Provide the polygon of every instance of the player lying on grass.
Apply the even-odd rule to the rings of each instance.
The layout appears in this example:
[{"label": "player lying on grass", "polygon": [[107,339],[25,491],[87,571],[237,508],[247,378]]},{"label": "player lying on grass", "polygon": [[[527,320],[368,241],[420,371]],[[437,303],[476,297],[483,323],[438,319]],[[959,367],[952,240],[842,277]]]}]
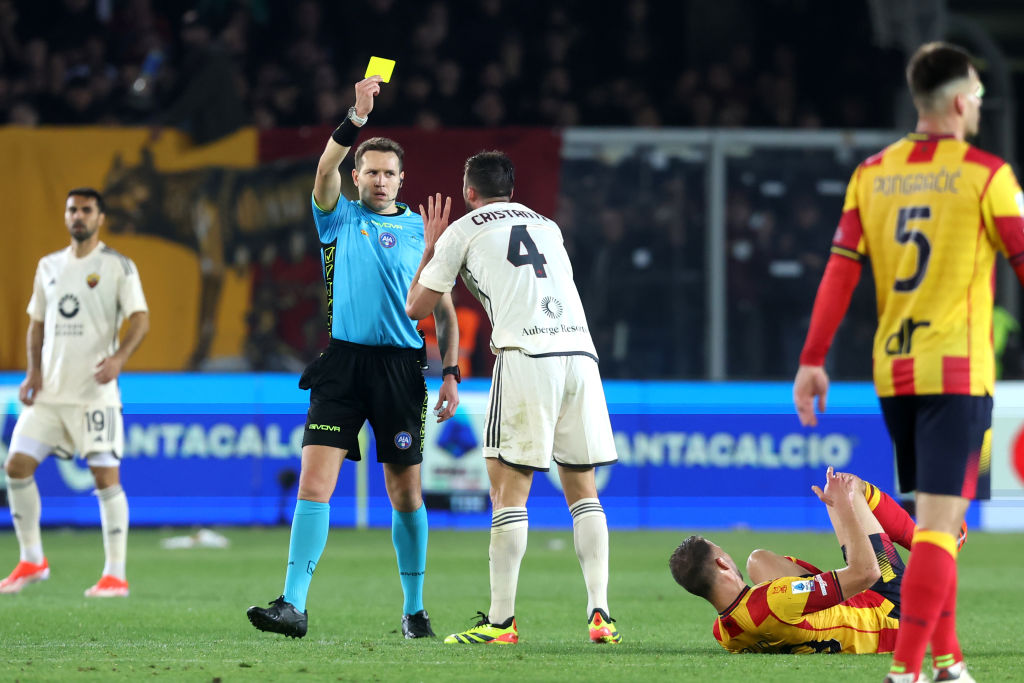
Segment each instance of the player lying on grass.
[{"label": "player lying on grass", "polygon": [[690,536],[673,552],[669,563],[674,579],[690,592],[708,600],[720,613],[713,627],[714,636],[723,647],[732,652],[797,653],[881,653],[893,651],[900,618],[900,583],[905,566],[892,543],[909,548],[914,532],[914,521],[892,498],[852,474],[836,473],[829,467],[824,490],[813,486],[814,493],[824,502],[848,565],[838,570],[823,571],[805,561],[764,550],[753,550],[745,564],[753,586],[748,586],[732,558],[718,546],[699,536]]}]

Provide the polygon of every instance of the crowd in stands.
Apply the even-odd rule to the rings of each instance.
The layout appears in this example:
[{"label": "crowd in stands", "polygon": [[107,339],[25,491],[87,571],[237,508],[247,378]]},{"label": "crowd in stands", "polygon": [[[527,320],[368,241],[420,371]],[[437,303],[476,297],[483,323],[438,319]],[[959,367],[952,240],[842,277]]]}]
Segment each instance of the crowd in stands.
[{"label": "crowd in stands", "polygon": [[[867,8],[859,3],[721,0],[710,3],[627,0],[600,9],[583,0],[363,0],[356,2],[245,0],[199,0],[184,12],[183,3],[158,0],[57,0],[35,3],[0,0],[0,122],[22,126],[99,124],[182,128],[198,143],[214,140],[246,124],[266,128],[338,123],[353,100],[352,83],[361,78],[370,54],[397,59],[394,81],[382,90],[373,123],[425,128],[518,125],[553,126],[891,127],[893,109],[869,104],[889,101],[900,86],[901,57],[870,47]],[[658,160],[643,150],[619,163],[566,161],[557,218],[567,240],[607,377],[702,377],[706,362],[704,165],[679,159]],[[792,374],[846,178],[838,174],[839,194],[808,182],[790,182],[781,195],[763,191],[774,161],[767,157],[736,168],[727,202],[730,377],[784,377]],[[314,354],[324,340],[316,255],[297,251],[293,239],[253,257],[254,283],[247,362],[254,369],[293,369]],[[857,323],[874,315],[870,291],[857,301],[836,361],[842,375],[866,377],[867,365],[841,359],[869,357],[870,329]],[[485,338],[474,342],[468,374],[486,372]],[[810,176],[822,169],[801,163]]]},{"label": "crowd in stands", "polygon": [[808,2],[717,0],[713,4],[630,0],[597,10],[582,0],[363,0],[359,2],[244,0],[200,0],[196,3],[149,0],[58,0],[34,3],[0,0],[0,121],[16,124],[142,124],[182,126],[200,140],[212,139],[242,124],[270,127],[339,122],[353,98],[351,84],[359,79],[371,53],[398,59],[395,82],[383,90],[375,122],[431,128],[440,126],[555,125],[858,127],[890,124],[891,111],[867,104],[886,100],[893,81],[877,75],[900,70],[887,53],[868,48],[867,9],[856,2],[834,7]]}]

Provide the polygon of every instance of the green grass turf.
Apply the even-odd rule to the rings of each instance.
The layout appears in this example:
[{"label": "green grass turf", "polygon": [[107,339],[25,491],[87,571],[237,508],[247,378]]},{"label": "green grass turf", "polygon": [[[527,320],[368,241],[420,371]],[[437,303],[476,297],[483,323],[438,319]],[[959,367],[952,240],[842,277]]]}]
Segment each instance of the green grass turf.
[{"label": "green grass turf", "polygon": [[[129,599],[86,600],[81,592],[95,581],[103,562],[99,531],[44,531],[44,543],[53,574],[49,581],[27,587],[19,596],[0,596],[0,680],[375,681],[461,680],[574,681],[696,680],[701,681],[880,681],[888,667],[888,655],[779,656],[726,654],[711,638],[712,607],[675,586],[667,570],[667,557],[685,532],[613,532],[611,539],[611,608],[625,638],[620,646],[591,646],[585,633],[585,591],[569,532],[532,532],[521,574],[517,604],[521,643],[517,646],[444,646],[438,641],[404,641],[400,634],[401,596],[389,530],[333,530],[310,593],[310,633],[301,641],[255,631],[245,619],[246,607],[273,599],[280,593],[288,542],[287,528],[223,530],[233,543],[230,549],[163,550],[158,541],[181,530],[133,530],[129,539],[129,565],[132,594]],[[1024,630],[1024,606],[1020,567],[1024,561],[1022,536],[972,533],[960,561],[960,633],[970,670],[979,681],[1024,681],[1024,664],[1019,639]],[[488,609],[487,532],[433,531],[431,538],[425,601],[439,636],[468,627],[475,611]],[[836,566],[839,554],[831,534],[709,533],[741,562],[755,546],[792,553],[823,566]],[[12,567],[18,551],[13,532],[0,533],[0,561]]]}]

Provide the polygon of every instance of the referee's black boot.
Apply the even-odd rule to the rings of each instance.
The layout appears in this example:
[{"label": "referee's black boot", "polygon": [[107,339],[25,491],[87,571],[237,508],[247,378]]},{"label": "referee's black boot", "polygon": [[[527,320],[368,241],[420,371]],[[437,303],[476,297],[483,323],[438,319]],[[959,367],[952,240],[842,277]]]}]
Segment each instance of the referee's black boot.
[{"label": "referee's black boot", "polygon": [[262,608],[254,605],[247,610],[247,616],[253,626],[262,631],[278,633],[294,638],[302,638],[307,632],[308,612],[300,612],[290,603],[285,601],[283,595],[271,602],[269,608]]},{"label": "referee's black boot", "polygon": [[402,631],[405,638],[408,639],[430,637],[437,637],[431,627],[429,616],[425,610],[421,610],[413,614],[404,614],[402,618]]}]

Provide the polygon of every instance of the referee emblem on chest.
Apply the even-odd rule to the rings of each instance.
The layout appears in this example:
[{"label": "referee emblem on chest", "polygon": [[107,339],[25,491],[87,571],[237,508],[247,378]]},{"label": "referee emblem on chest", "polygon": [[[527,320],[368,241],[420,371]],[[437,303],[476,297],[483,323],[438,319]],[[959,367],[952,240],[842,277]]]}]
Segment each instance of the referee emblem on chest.
[{"label": "referee emblem on chest", "polygon": [[387,232],[382,232],[378,238],[381,245],[385,248],[391,249],[397,243],[397,239],[393,233]]},{"label": "referee emblem on chest", "polygon": [[401,431],[395,435],[394,440],[396,447],[402,450],[408,449],[412,444],[412,437],[410,433],[406,431]]},{"label": "referee emblem on chest", "polygon": [[94,288],[98,283],[100,279],[99,275],[95,273],[87,275],[86,282],[90,288]]}]

